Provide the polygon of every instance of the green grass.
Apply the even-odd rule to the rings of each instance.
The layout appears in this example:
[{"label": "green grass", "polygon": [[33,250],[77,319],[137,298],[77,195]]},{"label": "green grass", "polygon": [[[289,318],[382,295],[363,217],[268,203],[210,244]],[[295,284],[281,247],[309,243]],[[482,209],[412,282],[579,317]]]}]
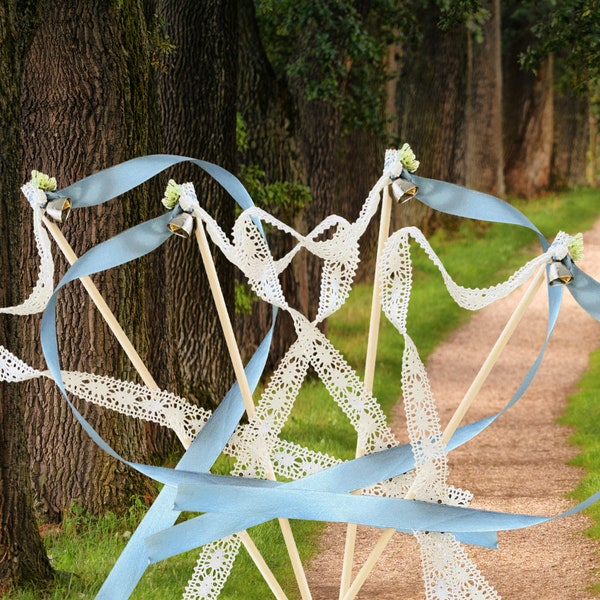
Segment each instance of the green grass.
[{"label": "green grass", "polygon": [[[125,543],[128,531],[132,531],[143,511],[137,502],[123,520],[111,515],[98,519],[88,518],[76,512],[68,516],[63,534],[48,535],[45,539],[56,570],[76,574],[70,578],[62,577],[49,599],[93,598]],[[462,285],[484,287],[502,280],[520,265],[539,253],[536,235],[524,228],[463,221],[455,231],[438,231],[429,241],[453,278]],[[284,432],[287,438],[310,448],[345,458],[354,457],[356,438],[353,430],[319,381],[309,380],[304,387]],[[439,273],[417,248],[413,253],[415,273],[408,325],[410,333],[425,360],[435,346],[468,317],[469,313],[457,307],[448,296]],[[572,233],[588,229],[599,214],[600,190],[577,190],[559,195],[517,204],[548,238],[552,239],[559,229]],[[361,284],[354,287],[348,303],[329,320],[329,338],[360,374],[364,362],[372,286]],[[382,318],[374,392],[387,415],[400,394],[401,337],[386,320]],[[194,564],[196,553],[192,552],[150,567],[133,597],[138,599],[179,597]],[[277,525],[272,522],[252,529],[250,533],[291,599],[295,597],[293,578]],[[270,597],[268,590],[247,554],[242,550],[221,598],[229,600],[256,600]],[[600,378],[600,355],[596,355],[589,377],[589,405],[580,409],[579,434],[589,447],[590,460],[596,473],[600,473],[600,443],[595,437],[590,415],[597,415],[595,431],[600,433],[600,411],[594,402],[594,390]],[[321,524],[297,522],[292,524],[301,553],[305,558],[314,554]],[[22,600],[42,597],[39,592],[13,593],[9,598]],[[600,475],[590,476],[587,490],[600,489]],[[218,472],[228,472],[229,460],[221,459],[216,467]],[[600,525],[594,534],[600,535]]]},{"label": "green grass", "polygon": [[[600,348],[590,355],[590,367],[579,382],[578,391],[569,397],[566,413],[561,422],[574,428],[574,432],[570,438],[570,442],[579,447],[581,453],[570,462],[584,469],[584,475],[580,483],[571,495],[576,501],[582,501],[600,490]],[[592,525],[586,532],[591,538],[600,539],[600,503],[595,503],[585,511],[592,520]],[[593,587],[595,593],[600,593],[600,582]]]}]

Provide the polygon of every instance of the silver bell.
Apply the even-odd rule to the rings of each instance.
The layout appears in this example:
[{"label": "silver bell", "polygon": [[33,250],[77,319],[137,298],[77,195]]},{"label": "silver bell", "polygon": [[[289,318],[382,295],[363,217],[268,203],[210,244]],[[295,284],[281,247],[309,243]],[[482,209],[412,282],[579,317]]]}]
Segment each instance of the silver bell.
[{"label": "silver bell", "polygon": [[571,272],[562,262],[558,261],[553,261],[548,268],[548,281],[549,285],[565,285],[569,284],[573,280],[573,276]]},{"label": "silver bell", "polygon": [[46,213],[54,220],[58,222],[64,222],[68,217],[70,213],[71,207],[71,202],[69,198],[59,198],[52,200],[48,201],[45,207]]},{"label": "silver bell", "polygon": [[183,238],[188,239],[191,237],[194,225],[194,218],[190,213],[182,212],[171,219],[168,224],[168,228],[176,235]]},{"label": "silver bell", "polygon": [[418,191],[418,186],[411,182],[400,177],[393,180],[391,186],[392,194],[395,199],[399,202],[403,203],[411,199]]}]

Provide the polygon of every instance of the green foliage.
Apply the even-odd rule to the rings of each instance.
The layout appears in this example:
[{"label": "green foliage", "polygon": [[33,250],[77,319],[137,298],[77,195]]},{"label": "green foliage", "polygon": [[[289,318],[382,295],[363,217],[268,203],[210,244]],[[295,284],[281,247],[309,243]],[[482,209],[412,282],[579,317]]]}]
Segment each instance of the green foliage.
[{"label": "green foliage", "polygon": [[367,123],[381,127],[380,106],[385,78],[382,63],[387,44],[391,43],[404,20],[404,6],[391,0],[379,0],[372,3],[369,9],[361,11],[361,3],[348,0],[255,0],[262,41],[275,71],[281,80],[294,81],[302,88],[305,99],[325,101],[341,109],[348,127]]},{"label": "green foliage", "polygon": [[241,165],[239,176],[257,206],[275,211],[286,220],[285,216],[292,217],[303,209],[311,200],[310,189],[304,184],[285,181],[278,181],[271,183],[265,183],[265,171],[256,165]]},{"label": "green foliage", "polygon": [[[600,437],[598,433],[600,429],[600,349],[592,354],[590,361],[590,367],[579,383],[579,391],[569,397],[567,412],[561,422],[575,428],[575,432],[569,440],[582,451],[571,463],[584,468],[586,473],[577,489],[571,494],[580,502],[600,489]],[[600,503],[595,503],[587,511],[594,523],[588,534],[595,538],[600,538]]]},{"label": "green foliage", "polygon": [[150,63],[155,69],[163,73],[167,71],[167,59],[176,51],[177,47],[171,40],[169,36],[166,32],[166,24],[163,18],[155,14],[152,21],[150,29],[148,33],[150,49]]},{"label": "green foliage", "polygon": [[[278,181],[267,183],[265,170],[254,164],[247,165],[242,163],[239,168],[239,177],[256,205],[271,211],[284,220],[290,221],[293,216],[305,208],[311,200],[310,189],[305,185],[298,182]],[[242,153],[248,148],[249,141],[246,124],[241,114],[237,112],[236,125],[236,143],[238,151]]]},{"label": "green foliage", "polygon": [[248,149],[248,137],[246,124],[243,117],[238,111],[236,114],[236,147],[239,152],[242,152]]},{"label": "green foliage", "polygon": [[440,11],[440,17],[439,24],[441,29],[447,29],[458,26],[465,25],[473,34],[477,42],[483,41],[483,33],[482,28],[484,23],[490,18],[491,14],[489,10],[481,6],[479,0],[437,0],[437,4]]},{"label": "green foliage", "polygon": [[368,3],[354,0],[254,0],[262,41],[277,76],[302,91],[305,100],[326,102],[340,109],[344,131],[356,128],[369,129],[384,134],[383,112],[385,85],[388,79],[384,64],[388,45],[400,40],[404,45],[418,41],[421,35],[419,13],[435,9],[439,15],[439,27],[444,28],[464,25],[472,31],[477,39],[482,39],[482,25],[489,17],[489,11],[483,8],[478,0],[413,0],[409,2],[398,2],[394,0],[374,0]]},{"label": "green foliage", "polygon": [[[536,43],[531,45],[522,55],[521,62],[524,67],[535,71],[539,66],[541,61],[551,53],[555,54],[562,63],[565,70],[569,87],[578,91],[585,91],[597,84],[600,76],[600,2],[596,0],[546,0],[543,4],[544,15],[532,23],[531,30],[536,38]],[[539,3],[534,3],[539,11]]]},{"label": "green foliage", "polygon": [[234,286],[234,300],[235,312],[239,314],[251,314],[253,304],[257,301],[257,297],[247,284],[236,282]]}]

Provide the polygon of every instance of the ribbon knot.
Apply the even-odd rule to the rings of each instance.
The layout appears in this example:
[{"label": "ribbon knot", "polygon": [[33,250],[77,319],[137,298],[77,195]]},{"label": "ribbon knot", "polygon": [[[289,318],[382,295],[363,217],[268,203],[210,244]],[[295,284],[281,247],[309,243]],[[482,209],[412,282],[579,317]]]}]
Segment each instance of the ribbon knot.
[{"label": "ribbon knot", "polygon": [[30,181],[24,185],[23,185],[21,189],[27,200],[29,202],[33,209],[43,209],[47,206],[48,199],[45,192],[34,184],[33,181]]},{"label": "ribbon knot", "polygon": [[187,182],[180,185],[181,193],[179,200],[179,204],[184,212],[188,213],[197,214],[199,211],[200,207],[193,183]]},{"label": "ribbon knot", "polygon": [[553,251],[552,256],[553,261],[562,261],[568,256],[569,252],[569,244],[571,236],[566,233],[562,231],[559,231],[555,239],[551,245],[549,250]]}]

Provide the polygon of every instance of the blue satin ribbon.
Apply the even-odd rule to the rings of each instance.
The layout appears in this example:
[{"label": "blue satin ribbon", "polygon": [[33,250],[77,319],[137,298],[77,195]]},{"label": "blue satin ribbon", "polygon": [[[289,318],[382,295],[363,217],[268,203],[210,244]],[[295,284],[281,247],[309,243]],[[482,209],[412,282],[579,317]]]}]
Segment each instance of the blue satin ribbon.
[{"label": "blue satin ribbon", "polygon": [[491,222],[519,225],[530,229],[535,232],[540,241],[543,251],[548,249],[549,243],[540,231],[526,216],[513,206],[494,196],[445,182],[413,175],[403,170],[402,177],[411,181],[419,187],[415,198],[424,204],[440,212],[460,217]]},{"label": "blue satin ribbon", "polygon": [[[540,231],[529,219],[513,206],[496,197],[448,183],[412,175],[404,170],[401,176],[416,184],[419,188],[416,197],[419,201],[435,210],[456,216],[484,221],[518,225],[529,229],[536,233],[544,253],[549,247],[549,243]],[[573,274],[574,278],[567,288],[581,307],[596,320],[600,321],[600,284],[581,270],[567,257],[563,261]]]},{"label": "blue satin ribbon", "polygon": [[[180,514],[179,510],[174,509],[175,499],[177,491],[176,487],[165,485],[134,532],[96,597],[99,600],[116,600],[129,597],[134,590],[149,563],[146,545],[146,539],[153,534],[166,530],[172,526]],[[209,472],[243,415],[245,410],[237,382],[224,398],[177,465],[175,470],[189,470]],[[245,369],[250,387],[254,390],[260,378],[269,352],[273,330],[272,327]]]},{"label": "blue satin ribbon", "polygon": [[134,158],[91,175],[60,190],[46,193],[49,199],[60,198],[71,198],[73,208],[89,207],[101,204],[127,192],[147,181],[168,168],[186,162],[190,162],[205,171],[221,185],[243,209],[253,207],[254,203],[241,182],[227,170],[219,166],[209,162],[189,157],[163,154],[158,154]]},{"label": "blue satin ribbon", "polygon": [[208,511],[224,514],[243,514],[251,518],[272,519],[274,514],[287,519],[311,520],[354,523],[383,529],[393,528],[400,532],[427,531],[461,533],[484,533],[522,529],[581,511],[600,498],[600,492],[564,513],[552,517],[493,511],[419,501],[377,496],[361,496],[318,491],[297,486],[294,490],[288,485],[259,480],[243,485],[238,478],[235,483],[183,484],[179,486],[175,502],[177,510],[194,511]]}]

